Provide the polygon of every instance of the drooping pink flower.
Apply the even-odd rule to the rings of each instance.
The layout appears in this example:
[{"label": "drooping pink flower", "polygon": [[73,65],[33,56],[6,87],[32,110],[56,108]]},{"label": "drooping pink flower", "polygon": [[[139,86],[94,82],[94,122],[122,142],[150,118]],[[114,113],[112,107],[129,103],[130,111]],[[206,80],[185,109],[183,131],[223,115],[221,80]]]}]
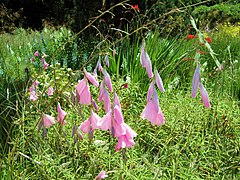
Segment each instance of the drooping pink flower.
[{"label": "drooping pink flower", "polygon": [[104,82],[108,88],[109,91],[112,92],[113,92],[111,79],[109,75],[105,69],[103,70],[104,78]]},{"label": "drooping pink flower", "polygon": [[210,103],[208,94],[202,83],[200,83],[200,92],[202,99],[203,102],[205,107],[208,108],[210,108]]},{"label": "drooping pink flower", "polygon": [[150,101],[153,94],[154,89],[155,81],[152,81],[149,87],[147,95],[147,102],[149,102]]},{"label": "drooping pink flower", "polygon": [[97,114],[92,111],[90,116],[89,119],[86,120],[81,124],[79,128],[83,133],[88,133],[86,132],[90,133],[91,131],[95,131],[94,130],[99,128],[98,123],[99,125],[99,121],[101,121],[101,119]]},{"label": "drooping pink flower", "polygon": [[33,90],[31,91],[30,92],[30,98],[28,98],[32,101],[36,101],[38,98],[37,94],[36,96],[36,92],[37,91]]},{"label": "drooping pink flower", "polygon": [[154,71],[155,79],[157,86],[161,92],[165,92],[165,91],[162,80],[156,68]]},{"label": "drooping pink flower", "polygon": [[39,52],[37,50],[35,53],[34,51],[34,56],[38,57],[39,56]]},{"label": "drooping pink flower", "polygon": [[200,78],[200,68],[198,64],[196,67],[192,81],[192,97],[195,98],[198,90],[198,88],[200,84],[201,79]]},{"label": "drooping pink flower", "polygon": [[98,87],[99,85],[99,83],[97,79],[97,74],[93,75],[92,74],[88,72],[84,69],[85,75],[88,80],[95,86]]},{"label": "drooping pink flower", "polygon": [[133,137],[136,137],[137,135],[132,129],[131,130],[133,134],[127,133],[126,134],[119,137],[118,138],[118,142],[115,147],[115,150],[118,151],[122,148],[127,148],[125,147],[130,148],[135,144],[135,143],[133,139]]},{"label": "drooping pink flower", "polygon": [[39,83],[40,84],[41,83],[37,80],[35,80],[32,85],[36,87]]},{"label": "drooping pink flower", "polygon": [[126,130],[126,136],[128,139],[132,139],[137,136],[137,134],[130,126],[125,123],[123,125]]},{"label": "drooping pink flower", "polygon": [[101,66],[101,62],[99,61],[98,60],[95,70],[97,70],[101,72],[103,71],[103,67]]},{"label": "drooping pink flower", "polygon": [[114,131],[113,134],[114,137],[119,137],[126,134],[126,128],[124,126],[124,120],[122,115],[121,108],[119,106],[115,106],[114,109],[114,118],[112,126]]},{"label": "drooping pink flower", "polygon": [[102,117],[102,118],[98,123],[99,128],[104,131],[109,130],[113,129],[112,128],[112,111],[110,110],[107,114]]},{"label": "drooping pink flower", "polygon": [[48,89],[47,95],[50,96],[54,95],[53,94],[53,90],[54,91],[52,86],[51,85]]},{"label": "drooping pink flower", "polygon": [[106,175],[106,172],[102,170],[95,178],[95,180],[100,180],[105,178],[109,176]]},{"label": "drooping pink flower", "polygon": [[114,106],[119,106],[121,108],[120,102],[118,97],[115,91],[114,96]]},{"label": "drooping pink flower", "polygon": [[89,105],[91,104],[91,95],[89,85],[87,83],[86,79],[81,79],[83,80],[79,81],[76,87],[77,94],[78,100],[80,104]]},{"label": "drooping pink flower", "polygon": [[159,105],[158,98],[158,96],[156,90],[154,90],[153,97],[148,103],[147,101],[147,104],[143,111],[141,115],[141,118],[146,119],[152,123],[154,126],[154,124],[159,126],[163,124],[164,124],[165,120],[164,121],[164,116]]},{"label": "drooping pink flower", "polygon": [[101,102],[103,100],[103,96],[105,88],[104,89],[104,84],[105,83],[101,82],[99,90],[99,94],[98,101]]},{"label": "drooping pink flower", "polygon": [[107,67],[109,68],[110,67],[108,55],[105,55],[105,56],[104,60]]},{"label": "drooping pink flower", "polygon": [[57,119],[61,125],[65,125],[66,123],[65,119],[64,121],[66,115],[68,114],[63,110],[61,108],[60,104],[58,103],[57,107],[58,115]]},{"label": "drooping pink flower", "polygon": [[35,60],[33,56],[31,59],[30,57],[31,62],[33,63]]},{"label": "drooping pink flower", "polygon": [[144,67],[146,68],[146,72],[147,72],[149,78],[152,78],[153,76],[152,70],[152,66],[150,58],[146,51],[145,43],[143,43],[141,50],[141,53],[140,60],[143,68]]},{"label": "drooping pink flower", "polygon": [[109,112],[111,108],[111,106],[110,97],[107,91],[106,90],[105,88],[103,94],[104,108],[106,112]]},{"label": "drooping pink flower", "polygon": [[55,124],[55,122],[54,117],[50,116],[51,115],[44,114],[43,117],[42,122],[43,120],[43,126],[46,128],[50,128],[51,125]]}]

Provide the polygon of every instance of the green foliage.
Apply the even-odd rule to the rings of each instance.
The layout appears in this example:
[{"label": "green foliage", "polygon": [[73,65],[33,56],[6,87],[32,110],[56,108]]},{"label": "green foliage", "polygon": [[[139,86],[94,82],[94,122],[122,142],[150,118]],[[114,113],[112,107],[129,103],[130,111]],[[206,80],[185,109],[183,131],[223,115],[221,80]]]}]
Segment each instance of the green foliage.
[{"label": "green foliage", "polygon": [[[10,177],[15,178],[20,177],[39,179],[92,179],[102,170],[107,171],[110,179],[154,179],[191,178],[200,179],[213,178],[217,179],[223,177],[233,179],[239,177],[239,139],[238,118],[240,112],[236,101],[229,100],[225,98],[214,97],[210,91],[212,108],[208,110],[203,108],[200,98],[194,99],[190,99],[188,93],[190,93],[190,87],[187,94],[182,91],[175,91],[175,93],[165,93],[160,95],[160,104],[165,115],[166,119],[166,123],[161,127],[151,126],[147,120],[143,120],[139,118],[140,113],[146,102],[145,96],[139,88],[139,84],[135,83],[129,83],[129,88],[119,90],[118,93],[121,103],[125,120],[138,134],[136,141],[136,145],[131,149],[127,150],[127,161],[125,165],[122,158],[121,152],[115,152],[113,148],[117,141],[111,139],[108,132],[95,131],[94,141],[90,145],[86,135],[84,141],[78,141],[75,145],[71,136],[71,129],[76,120],[79,125],[83,120],[76,113],[74,109],[66,103],[63,109],[68,112],[67,123],[62,132],[59,132],[58,124],[48,130],[48,137],[43,140],[40,132],[37,131],[36,124],[39,116],[32,111],[24,110],[29,113],[19,119],[15,119],[14,123],[16,136],[12,139],[11,148],[8,155],[3,158],[1,162],[2,166],[1,178]],[[113,84],[118,87],[122,82],[121,80]],[[54,107],[50,107],[50,111],[55,109]]]},{"label": "green foliage", "polygon": [[[156,31],[148,33],[145,40],[146,42],[146,48],[152,62],[153,67],[154,69],[154,65],[158,70],[166,86],[171,89],[181,85],[185,82],[188,81],[188,77],[186,76],[191,68],[189,68],[190,63],[186,61],[182,61],[182,58],[188,54],[188,50],[189,48],[184,41],[179,40],[179,37],[173,38],[161,38],[160,34],[156,29]],[[122,77],[130,79],[134,83],[140,82],[141,88],[146,89],[148,88],[148,84],[145,82],[148,81],[145,69],[141,67],[140,60],[140,55],[141,51],[142,41],[136,33],[132,38],[128,37],[119,43],[115,44],[116,48],[116,54],[113,55],[109,54],[110,64],[110,70],[111,74],[116,74],[117,78]],[[173,80],[176,83],[172,84]]]},{"label": "green foliage", "polygon": [[240,18],[240,4],[217,4],[213,6],[202,6],[196,7],[192,13],[193,16],[198,19],[199,23],[199,25],[203,26],[207,26],[211,28],[211,29],[217,26],[216,25],[220,23],[229,22],[234,23],[239,22]]}]

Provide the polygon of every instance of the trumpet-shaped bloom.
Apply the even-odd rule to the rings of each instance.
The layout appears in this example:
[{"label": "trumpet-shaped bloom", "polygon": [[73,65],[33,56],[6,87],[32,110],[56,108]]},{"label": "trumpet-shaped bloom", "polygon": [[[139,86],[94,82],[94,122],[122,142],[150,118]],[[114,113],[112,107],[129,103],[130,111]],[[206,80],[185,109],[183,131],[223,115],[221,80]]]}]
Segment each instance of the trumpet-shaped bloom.
[{"label": "trumpet-shaped bloom", "polygon": [[100,103],[103,99],[104,90],[105,90],[103,82],[101,82],[99,90],[99,95],[98,100]]},{"label": "trumpet-shaped bloom", "polygon": [[133,139],[133,138],[137,136],[137,133],[131,129],[131,127],[124,123],[123,125],[126,131],[126,134],[119,137],[118,138],[118,142],[115,147],[115,150],[118,151],[122,148],[131,148],[135,143]]},{"label": "trumpet-shaped bloom", "polygon": [[143,43],[141,50],[141,53],[140,60],[143,68],[144,67],[146,68],[146,72],[147,72],[149,78],[152,78],[153,76],[152,70],[152,66],[150,58],[146,51],[145,43]]},{"label": "trumpet-shaped bloom", "polygon": [[157,86],[161,92],[165,92],[165,91],[162,80],[157,70],[157,69],[154,70],[155,78],[155,79]]},{"label": "trumpet-shaped bloom", "polygon": [[106,85],[107,86],[109,91],[112,92],[113,92],[111,80],[109,75],[105,69],[103,71],[104,77],[104,81]]},{"label": "trumpet-shaped bloom", "polygon": [[61,125],[65,125],[66,123],[65,119],[64,121],[66,115],[68,114],[63,110],[61,108],[60,104],[58,103],[57,107],[58,115],[57,119]]},{"label": "trumpet-shaped bloom", "polygon": [[109,68],[110,67],[108,55],[105,55],[105,56],[104,60],[107,67]]},{"label": "trumpet-shaped bloom", "polygon": [[109,95],[107,91],[105,90],[107,89],[104,89],[103,96],[104,104],[104,108],[106,112],[109,112],[111,108],[110,96]]},{"label": "trumpet-shaped bloom", "polygon": [[98,87],[99,85],[99,83],[97,79],[97,74],[93,75],[85,70],[84,70],[86,78],[95,86]]},{"label": "trumpet-shaped bloom", "polygon": [[113,126],[113,132],[114,130],[113,135],[115,137],[119,137],[126,134],[126,128],[124,126],[124,120],[122,115],[121,108],[119,106],[115,106],[114,109],[114,117],[113,124],[112,128]]},{"label": "trumpet-shaped bloom", "polygon": [[38,57],[39,56],[39,52],[37,50],[34,54],[34,56]]},{"label": "trumpet-shaped bloom", "polygon": [[202,99],[203,102],[205,107],[208,108],[210,108],[210,103],[208,94],[202,83],[200,85],[200,92]]},{"label": "trumpet-shaped bloom", "polygon": [[91,95],[90,91],[89,86],[87,83],[86,79],[81,79],[83,80],[79,81],[77,86],[76,87],[77,94],[78,100],[80,104],[90,105],[91,103]]},{"label": "trumpet-shaped bloom", "polygon": [[44,127],[46,128],[50,128],[51,125],[55,124],[55,122],[54,117],[50,116],[51,115],[44,114],[43,117],[42,122]]},{"label": "trumpet-shaped bloom", "polygon": [[192,81],[192,97],[195,98],[198,90],[198,88],[200,84],[201,79],[200,78],[200,68],[198,64],[197,67],[196,67]]},{"label": "trumpet-shaped bloom", "polygon": [[101,119],[97,114],[92,111],[90,116],[89,119],[85,120],[80,126],[79,128],[83,133],[87,133],[88,131],[88,133],[92,131],[94,131],[94,130],[99,128],[98,126],[99,122]]},{"label": "trumpet-shaped bloom", "polygon": [[152,123],[154,126],[154,124],[159,126],[165,122],[164,120],[164,116],[159,106],[158,97],[156,90],[154,90],[153,97],[147,104],[143,111],[141,115],[141,118],[146,119]]},{"label": "trumpet-shaped bloom", "polygon": [[99,122],[98,120],[98,125],[101,130],[105,131],[109,129],[110,131],[112,127],[112,111],[110,110],[106,115],[105,114]]},{"label": "trumpet-shaped bloom", "polygon": [[123,125],[126,130],[126,136],[128,139],[132,139],[137,136],[137,133],[129,126],[125,123]]},{"label": "trumpet-shaped bloom", "polygon": [[118,97],[116,93],[114,93],[114,106],[119,106],[121,108],[120,102]]},{"label": "trumpet-shaped bloom", "polygon": [[106,172],[102,170],[95,178],[95,180],[100,180],[105,178],[109,176],[106,175]]},{"label": "trumpet-shaped bloom", "polygon": [[155,81],[152,81],[149,87],[147,95],[147,101],[148,103],[151,99],[153,94],[154,89]]}]

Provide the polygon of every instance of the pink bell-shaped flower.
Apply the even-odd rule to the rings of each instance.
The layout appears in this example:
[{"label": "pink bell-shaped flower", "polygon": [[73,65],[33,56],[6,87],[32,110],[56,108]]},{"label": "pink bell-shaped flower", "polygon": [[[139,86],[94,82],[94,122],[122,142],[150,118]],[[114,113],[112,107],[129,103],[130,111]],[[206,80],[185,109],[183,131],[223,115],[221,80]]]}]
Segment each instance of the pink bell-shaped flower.
[{"label": "pink bell-shaped flower", "polygon": [[66,115],[68,114],[63,110],[61,108],[60,104],[58,103],[57,107],[58,115],[57,119],[61,125],[65,125],[66,123],[65,119],[64,121]]},{"label": "pink bell-shaped flower", "polygon": [[147,101],[147,104],[143,111],[141,115],[141,118],[146,119],[152,123],[153,125],[157,125],[159,126],[163,124],[164,124],[165,120],[164,122],[164,116],[159,106],[158,100],[158,96],[156,90],[154,90],[153,97],[148,103]]},{"label": "pink bell-shaped flower", "polygon": [[112,92],[113,92],[111,79],[109,75],[105,69],[103,70],[104,78],[104,82],[108,88],[109,91]]},{"label": "pink bell-shaped flower", "polygon": [[50,116],[51,115],[44,114],[43,117],[42,122],[44,127],[46,128],[50,128],[51,125],[55,124],[55,122],[54,117]]},{"label": "pink bell-shaped flower", "polygon": [[100,129],[104,131],[109,130],[111,130],[112,126],[112,111],[110,110],[106,115],[105,114],[99,122],[98,120],[98,124],[97,124]]},{"label": "pink bell-shaped flower", "polygon": [[84,133],[88,133],[86,132],[90,133],[90,131],[94,131],[94,130],[99,128],[98,126],[99,122],[101,119],[97,114],[92,111],[90,116],[89,119],[85,120],[80,126],[79,129]]},{"label": "pink bell-shaped flower", "polygon": [[83,80],[79,81],[76,87],[77,94],[78,100],[80,104],[89,105],[91,104],[91,95],[90,91],[89,86],[87,83],[86,79],[81,79]]},{"label": "pink bell-shaped flower", "polygon": [[210,102],[208,94],[202,83],[200,85],[200,92],[202,99],[203,102],[205,107],[208,108],[212,107],[210,106]]},{"label": "pink bell-shaped flower", "polygon": [[154,90],[155,81],[152,81],[149,87],[147,95],[147,102],[149,102],[151,100]]},{"label": "pink bell-shaped flower", "polygon": [[105,178],[109,176],[106,175],[106,172],[102,170],[95,178],[95,180],[100,180]]},{"label": "pink bell-shaped flower", "polygon": [[99,85],[99,83],[97,79],[97,74],[93,75],[92,74],[88,72],[84,69],[85,75],[88,80],[95,86],[98,87]]},{"label": "pink bell-shaped flower", "polygon": [[165,91],[162,80],[157,70],[157,69],[154,70],[155,78],[155,79],[157,86],[161,92],[165,92]]},{"label": "pink bell-shaped flower", "polygon": [[198,88],[200,84],[201,79],[200,78],[200,68],[198,64],[197,67],[196,67],[192,81],[192,97],[195,98],[198,90]]},{"label": "pink bell-shaped flower", "polygon": [[144,67],[146,68],[146,72],[147,72],[149,78],[152,78],[153,76],[152,70],[152,66],[150,58],[146,51],[146,46],[144,42],[141,49],[141,51],[140,60],[143,68]]}]

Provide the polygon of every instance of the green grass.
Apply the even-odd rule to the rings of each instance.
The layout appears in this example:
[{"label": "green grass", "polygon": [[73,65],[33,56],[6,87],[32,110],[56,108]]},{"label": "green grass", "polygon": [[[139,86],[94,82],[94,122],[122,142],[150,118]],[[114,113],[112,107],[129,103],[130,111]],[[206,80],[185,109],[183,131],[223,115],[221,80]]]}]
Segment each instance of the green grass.
[{"label": "green grass", "polygon": [[[127,161],[125,165],[120,152],[115,152],[114,147],[116,143],[116,139],[112,139],[108,132],[103,132],[96,129],[93,143],[100,139],[103,145],[94,143],[90,144],[87,136],[81,141],[74,145],[71,135],[71,130],[75,121],[79,124],[83,121],[68,103],[64,108],[68,113],[67,121],[68,123],[64,128],[66,135],[59,133],[59,129],[57,124],[52,127],[48,130],[48,136],[44,141],[41,136],[41,132],[38,132],[36,125],[39,118],[35,112],[28,111],[27,106],[22,113],[29,113],[14,121],[15,136],[12,137],[8,153],[2,160],[2,178],[11,177],[15,179],[20,177],[28,179],[92,179],[102,170],[109,171],[109,179],[172,179],[176,178],[187,179],[237,179],[240,177],[239,152],[239,136],[240,132],[239,125],[239,102],[220,97],[215,97],[213,92],[209,92],[211,100],[212,109],[205,109],[202,104],[200,98],[194,99],[190,98],[190,89],[186,92],[178,90],[173,93],[164,93],[160,94],[160,105],[165,115],[166,122],[162,127],[153,126],[146,120],[142,120],[139,116],[145,105],[145,96],[139,88],[138,84],[134,83],[130,83],[128,89],[123,89],[118,92],[120,98],[125,120],[139,135],[135,139],[136,145],[131,149],[127,149]],[[56,107],[51,107],[50,111],[54,112]],[[116,82],[114,86],[116,87],[122,83]]]},{"label": "green grass", "polygon": [[[127,160],[126,165],[122,158],[122,153],[114,150],[116,140],[111,137],[108,132],[97,130],[92,144],[90,144],[86,134],[83,141],[75,143],[71,135],[72,128],[75,123],[79,126],[83,120],[78,111],[67,99],[70,95],[65,93],[73,90],[80,76],[77,71],[74,72],[76,76],[70,75],[70,71],[58,65],[51,67],[45,72],[31,72],[31,82],[26,83],[25,68],[30,66],[28,60],[35,50],[41,49],[41,52],[49,52],[51,60],[57,48],[49,36],[49,42],[44,45],[46,35],[40,34],[28,34],[24,31],[13,35],[0,35],[4,43],[0,45],[1,58],[0,67],[1,89],[0,115],[1,125],[1,142],[0,147],[1,155],[0,168],[1,166],[0,178],[6,179],[93,179],[102,170],[108,171],[109,179],[240,179],[239,137],[240,133],[239,124],[240,65],[238,48],[239,38],[221,36],[221,32],[214,34],[212,48],[218,55],[219,61],[224,65],[224,69],[218,73],[214,69],[215,65],[209,54],[201,56],[201,62],[203,69],[204,84],[209,94],[212,108],[204,109],[199,93],[196,99],[190,98],[192,76],[194,72],[194,65],[192,61],[183,61],[182,58],[192,58],[193,43],[184,39],[161,39],[156,32],[146,37],[147,50],[153,62],[158,68],[167,91],[159,94],[160,104],[166,119],[166,123],[160,127],[152,126],[147,120],[143,120],[139,117],[146,103],[146,90],[149,85],[145,71],[139,64],[140,39],[134,39],[132,44],[128,38],[118,44],[117,55],[110,58],[110,67],[109,71],[114,81],[114,86],[120,98],[125,120],[138,134],[135,139],[136,145],[131,149],[127,149]],[[62,108],[68,112],[67,123],[62,133],[57,123],[48,130],[48,137],[43,140],[41,132],[36,129],[42,113],[47,113],[56,117],[56,104],[59,100],[62,104]],[[35,78],[53,85],[59,89],[50,100],[46,96],[42,96],[36,103],[28,100],[29,95],[26,90]],[[130,76],[129,88],[125,89],[121,88],[125,81],[126,76]],[[41,86],[43,95],[48,86],[44,82]],[[89,109],[84,107],[85,119],[89,116]],[[58,63],[62,52],[52,59]],[[97,88],[92,88],[96,100],[98,93]],[[42,39],[37,43],[33,41],[36,36]],[[99,114],[102,118],[104,114],[101,110]],[[68,65],[67,61],[62,62],[62,65]],[[60,39],[66,37],[60,34]],[[102,140],[97,145],[96,140]],[[66,59],[71,56],[62,56]],[[82,62],[87,62],[87,57]],[[74,57],[78,53],[70,55]],[[85,52],[80,52],[83,56]],[[6,43],[11,49],[7,48]]]}]

